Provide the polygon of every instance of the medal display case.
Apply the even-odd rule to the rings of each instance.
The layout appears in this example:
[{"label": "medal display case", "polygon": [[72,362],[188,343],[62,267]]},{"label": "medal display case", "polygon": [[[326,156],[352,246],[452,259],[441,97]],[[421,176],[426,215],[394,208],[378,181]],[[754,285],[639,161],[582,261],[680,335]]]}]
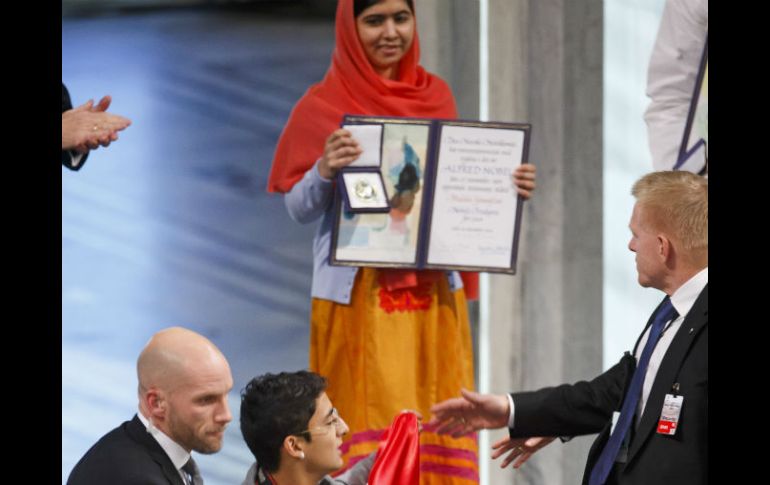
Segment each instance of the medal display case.
[{"label": "medal display case", "polygon": [[381,173],[382,155],[382,142],[383,126],[379,124],[343,124],[343,128],[351,132],[353,137],[359,144],[363,150],[360,156],[352,163],[338,172],[337,179],[338,186],[345,203],[345,210],[351,213],[388,213],[390,209],[389,199]]}]

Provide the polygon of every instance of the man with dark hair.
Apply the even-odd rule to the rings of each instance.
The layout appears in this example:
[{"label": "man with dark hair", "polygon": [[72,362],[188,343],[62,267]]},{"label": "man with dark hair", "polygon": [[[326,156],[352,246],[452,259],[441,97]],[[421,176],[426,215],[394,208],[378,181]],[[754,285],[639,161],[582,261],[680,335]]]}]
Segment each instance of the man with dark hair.
[{"label": "man with dark hair", "polygon": [[375,457],[375,453],[360,461],[349,470],[335,479],[327,475],[343,466],[343,459],[339,448],[342,443],[342,436],[348,432],[348,427],[336,411],[326,393],[326,380],[317,374],[306,371],[259,375],[251,380],[241,393],[240,426],[245,442],[257,460],[249,471],[242,485],[334,485],[365,485]]}]

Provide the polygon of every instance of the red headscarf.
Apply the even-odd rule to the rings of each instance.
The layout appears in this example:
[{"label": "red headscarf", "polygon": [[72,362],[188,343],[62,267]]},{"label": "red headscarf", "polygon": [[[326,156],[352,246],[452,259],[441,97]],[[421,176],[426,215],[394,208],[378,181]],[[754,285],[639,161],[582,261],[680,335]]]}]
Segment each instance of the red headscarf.
[{"label": "red headscarf", "polygon": [[[311,86],[295,106],[278,142],[268,182],[268,192],[287,192],[300,180],[322,154],[327,137],[340,126],[344,114],[421,117],[428,118],[457,118],[455,100],[447,84],[440,78],[426,71],[419,64],[419,38],[415,29],[413,43],[400,62],[397,80],[382,78],[374,69],[368,60],[359,39],[353,9],[353,0],[339,0],[336,13],[335,36],[336,43],[329,69],[321,82]],[[417,283],[414,271],[392,271],[401,275],[397,278],[409,283],[395,286],[410,286]]]},{"label": "red headscarf", "polygon": [[344,114],[423,117],[432,118],[457,118],[456,105],[450,89],[442,79],[427,72],[419,64],[419,41],[416,30],[412,45],[400,62],[397,80],[385,79],[376,72],[368,60],[359,40],[353,10],[353,0],[339,0],[336,15],[336,44],[329,69],[321,82],[310,87],[294,108],[279,140],[273,162],[268,184],[268,192],[287,192],[322,155],[326,138],[340,126]]}]

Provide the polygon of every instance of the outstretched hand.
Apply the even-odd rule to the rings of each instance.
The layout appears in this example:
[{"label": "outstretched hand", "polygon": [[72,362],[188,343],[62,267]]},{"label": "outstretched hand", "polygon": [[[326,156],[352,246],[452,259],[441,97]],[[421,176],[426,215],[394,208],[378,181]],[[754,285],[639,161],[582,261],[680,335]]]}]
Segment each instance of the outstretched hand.
[{"label": "outstretched hand", "polygon": [[428,424],[432,426],[437,426],[436,432],[457,437],[483,429],[493,429],[507,426],[510,409],[507,397],[503,395],[481,394],[462,389],[460,398],[454,398],[446,400],[431,407],[431,411],[434,416]]},{"label": "outstretched hand", "polygon": [[494,451],[492,455],[492,459],[496,459],[501,456],[510,451],[500,464],[500,468],[505,468],[515,459],[513,467],[517,469],[531,457],[536,451],[552,442],[556,438],[552,437],[508,438],[499,440],[491,446]]}]

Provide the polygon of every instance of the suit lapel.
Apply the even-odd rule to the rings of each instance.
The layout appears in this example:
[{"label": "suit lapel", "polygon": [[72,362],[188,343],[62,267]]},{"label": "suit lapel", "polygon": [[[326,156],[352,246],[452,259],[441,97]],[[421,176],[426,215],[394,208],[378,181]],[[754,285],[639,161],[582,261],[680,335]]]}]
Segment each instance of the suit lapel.
[{"label": "suit lapel", "polygon": [[126,428],[130,437],[146,448],[148,452],[153,459],[161,468],[163,473],[171,484],[176,485],[185,485],[179,473],[164,450],[151,434],[147,431],[144,425],[139,418],[135,415]]},{"label": "suit lapel", "polygon": [[655,428],[661,411],[665,395],[670,392],[683,362],[686,357],[693,342],[708,322],[708,285],[706,285],[684,320],[664,356],[647,400],[644,412],[631,444],[629,452],[629,462],[631,461]]}]

